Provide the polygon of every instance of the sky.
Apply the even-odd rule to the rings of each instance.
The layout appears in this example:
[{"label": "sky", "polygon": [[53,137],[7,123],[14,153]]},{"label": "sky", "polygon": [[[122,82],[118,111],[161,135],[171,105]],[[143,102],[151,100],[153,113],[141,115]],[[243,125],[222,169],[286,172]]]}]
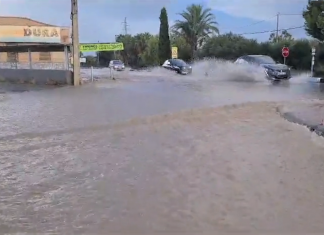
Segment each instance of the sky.
[{"label": "sky", "polygon": [[[180,19],[178,13],[182,12],[189,5],[193,3],[202,5],[211,8],[219,25],[220,33],[225,33],[230,32],[241,34],[249,38],[254,38],[260,41],[268,40],[270,33],[263,33],[249,34],[247,33],[259,32],[276,29],[276,14],[280,12],[279,23],[279,29],[302,26],[304,22],[301,14],[307,3],[307,0],[161,0],[79,0],[79,21],[80,43],[114,42],[115,36],[124,32],[123,22],[126,16],[127,24],[127,30],[129,34],[135,34],[143,32],[147,32],[157,34],[159,30],[159,15],[162,7],[166,7],[168,14],[170,27],[176,19]],[[71,4],[71,0],[0,0],[0,16],[15,16],[26,17],[46,23],[61,26],[70,26],[71,22],[70,18]],[[303,29],[296,29],[289,31],[295,38],[307,37]]]}]

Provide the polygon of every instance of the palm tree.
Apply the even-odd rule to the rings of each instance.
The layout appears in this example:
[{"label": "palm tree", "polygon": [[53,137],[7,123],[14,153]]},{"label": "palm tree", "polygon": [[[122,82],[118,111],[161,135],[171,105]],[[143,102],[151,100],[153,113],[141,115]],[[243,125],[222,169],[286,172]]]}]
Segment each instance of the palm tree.
[{"label": "palm tree", "polygon": [[180,20],[177,20],[173,26],[172,29],[174,33],[182,35],[190,46],[191,48],[192,58],[194,58],[195,53],[198,47],[198,46],[202,46],[203,42],[213,34],[218,34],[219,30],[217,26],[218,24],[216,21],[215,16],[210,8],[205,8],[201,5],[193,4],[187,7],[186,10],[178,14],[184,19]]}]

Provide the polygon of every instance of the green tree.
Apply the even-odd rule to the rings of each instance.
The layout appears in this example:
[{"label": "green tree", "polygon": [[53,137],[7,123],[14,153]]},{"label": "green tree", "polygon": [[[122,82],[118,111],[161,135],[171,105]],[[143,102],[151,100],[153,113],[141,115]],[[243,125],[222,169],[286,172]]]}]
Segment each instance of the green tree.
[{"label": "green tree", "polygon": [[152,36],[148,39],[147,44],[145,49],[140,55],[142,63],[146,65],[147,66],[155,66],[159,65],[160,62],[159,61],[158,51],[159,47],[159,37],[157,36]]},{"label": "green tree", "polygon": [[96,66],[97,64],[97,60],[95,56],[94,56],[88,55],[90,56],[85,56],[86,60],[86,62],[85,66]]},{"label": "green tree", "polygon": [[152,36],[150,33],[140,33],[134,36],[134,47],[136,55],[136,64],[140,67],[145,67],[146,65],[144,61],[143,62],[143,57],[142,55],[145,51],[148,45],[148,43]]},{"label": "green tree", "polygon": [[319,0],[315,1],[309,0],[307,5],[306,10],[303,11],[303,16],[305,20],[304,27],[305,25],[305,30],[308,35],[321,41],[323,41],[324,39],[323,28],[324,30],[324,18],[322,12],[323,10],[324,12],[324,0]]},{"label": "green tree", "polygon": [[130,35],[122,35],[122,34],[116,36],[116,42],[122,42],[124,45],[124,50],[120,52],[120,54],[124,63],[131,66],[135,64],[136,58],[135,45],[134,38]]},{"label": "green tree", "polygon": [[205,41],[212,35],[220,33],[217,27],[217,23],[215,17],[209,8],[204,9],[202,5],[193,4],[188,6],[185,11],[179,14],[183,19],[181,20],[177,20],[172,28],[173,30],[177,32],[184,37],[191,48],[191,55],[193,59],[198,47],[202,46]]},{"label": "green tree", "polygon": [[201,57],[211,57],[225,59],[229,60],[233,60],[245,54],[260,54],[260,46],[256,40],[244,38],[243,36],[237,35],[232,33],[228,33],[223,35],[212,37],[206,41],[202,48]]},{"label": "green tree", "polygon": [[165,60],[171,58],[171,49],[169,33],[169,28],[167,12],[165,7],[164,6],[161,10],[160,17],[159,16],[160,22],[159,41],[158,50],[159,48],[159,54],[158,52],[160,64],[163,64]]},{"label": "green tree", "polygon": [[269,39],[269,41],[273,42],[286,41],[290,41],[294,40],[292,36],[287,30],[283,30],[278,36],[278,38],[277,38],[275,33],[271,33]]},{"label": "green tree", "polygon": [[178,57],[186,61],[189,61],[191,58],[191,48],[190,46],[185,39],[185,38],[178,34],[171,33],[173,34],[170,35],[171,45],[178,48]]},{"label": "green tree", "polygon": [[[97,57],[95,57],[95,61],[96,61],[95,63],[99,66],[108,66],[110,61],[110,60],[114,59],[114,53],[110,51],[99,51],[101,52],[97,52]],[[99,57],[99,61],[98,59]]]}]

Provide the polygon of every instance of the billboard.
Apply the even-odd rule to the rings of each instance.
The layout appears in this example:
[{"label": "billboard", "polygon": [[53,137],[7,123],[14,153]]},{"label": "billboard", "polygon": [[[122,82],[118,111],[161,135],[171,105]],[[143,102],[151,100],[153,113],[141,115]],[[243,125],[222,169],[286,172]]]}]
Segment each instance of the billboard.
[{"label": "billboard", "polygon": [[0,26],[0,42],[13,42],[17,43],[21,42],[34,43],[61,43],[61,30],[59,27],[41,26],[10,26],[6,25],[8,26]]},{"label": "billboard", "polygon": [[80,51],[82,52],[86,52],[103,51],[117,51],[124,50],[124,46],[123,43],[100,43],[96,44],[80,44]]}]

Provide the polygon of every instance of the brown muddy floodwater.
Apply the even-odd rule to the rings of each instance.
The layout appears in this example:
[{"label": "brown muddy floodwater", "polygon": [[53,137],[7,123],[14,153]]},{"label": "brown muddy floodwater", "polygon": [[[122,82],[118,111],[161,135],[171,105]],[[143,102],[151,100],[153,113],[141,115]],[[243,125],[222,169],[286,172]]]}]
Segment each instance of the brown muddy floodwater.
[{"label": "brown muddy floodwater", "polygon": [[124,83],[99,82],[78,89],[70,88],[2,94],[0,104],[1,111],[0,116],[0,233],[44,233],[73,234],[143,233],[197,232],[324,232],[324,141],[304,128],[283,120],[276,111],[276,107],[285,103],[302,99],[321,99],[322,95],[319,86],[300,82],[276,85],[263,82],[216,81],[181,77],[174,79],[149,79]]}]

